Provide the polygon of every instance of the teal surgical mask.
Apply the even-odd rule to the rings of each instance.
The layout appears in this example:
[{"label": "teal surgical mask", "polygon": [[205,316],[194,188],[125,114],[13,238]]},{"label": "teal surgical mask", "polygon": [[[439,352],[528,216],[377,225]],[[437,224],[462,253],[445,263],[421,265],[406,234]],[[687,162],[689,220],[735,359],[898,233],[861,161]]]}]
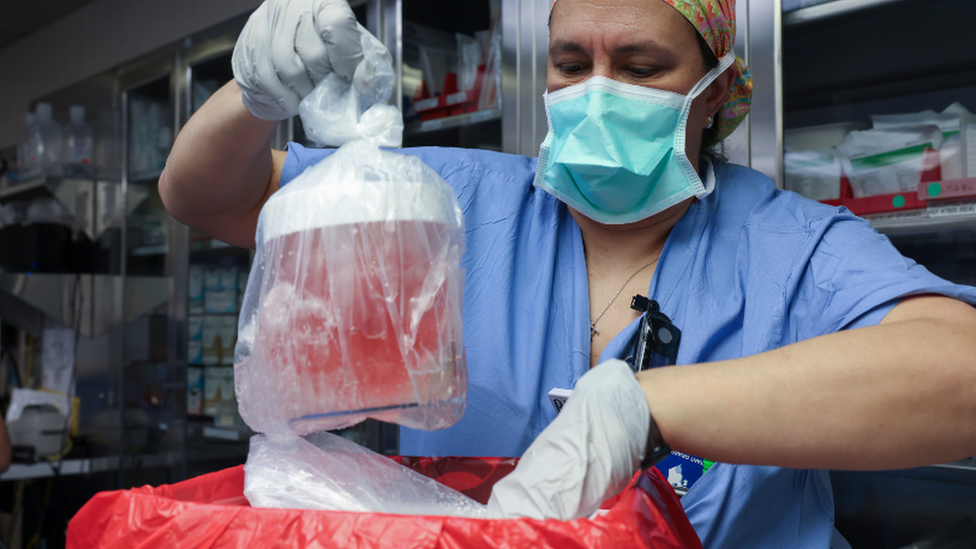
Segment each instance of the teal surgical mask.
[{"label": "teal surgical mask", "polygon": [[714,189],[714,177],[709,177],[707,187],[688,159],[685,146],[688,118],[693,100],[735,61],[734,54],[730,53],[686,95],[623,83],[597,75],[580,84],[564,88],[544,95],[549,131],[542,145],[534,184],[593,220],[606,224],[624,224],[643,220],[694,196],[702,199]]}]

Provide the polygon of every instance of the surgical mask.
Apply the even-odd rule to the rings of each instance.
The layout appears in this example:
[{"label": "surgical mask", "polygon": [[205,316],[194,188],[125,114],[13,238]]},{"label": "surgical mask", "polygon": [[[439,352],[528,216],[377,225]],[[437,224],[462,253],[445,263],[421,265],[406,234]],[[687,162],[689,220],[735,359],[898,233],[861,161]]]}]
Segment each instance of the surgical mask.
[{"label": "surgical mask", "polygon": [[702,199],[714,189],[714,177],[709,177],[707,187],[688,159],[685,148],[688,118],[692,103],[711,83],[735,61],[734,53],[730,53],[685,95],[641,86],[622,83],[596,75],[583,83],[544,94],[549,131],[542,145],[534,184],[593,220],[606,224],[624,224],[643,220],[694,196]]}]

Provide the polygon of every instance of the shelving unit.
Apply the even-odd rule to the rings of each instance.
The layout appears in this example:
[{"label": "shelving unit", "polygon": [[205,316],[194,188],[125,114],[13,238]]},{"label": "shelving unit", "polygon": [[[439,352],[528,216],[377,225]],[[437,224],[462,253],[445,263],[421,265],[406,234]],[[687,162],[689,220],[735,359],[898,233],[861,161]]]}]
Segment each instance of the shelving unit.
[{"label": "shelving unit", "polygon": [[[754,74],[766,74],[766,80],[757,80],[757,96],[776,102],[775,119],[752,124],[753,151],[759,143],[784,145],[783,131],[842,122],[872,128],[871,115],[914,113],[929,109],[939,112],[957,101],[976,111],[976,52],[969,43],[971,21],[976,17],[976,4],[967,0],[836,0],[784,13],[764,26],[751,24],[749,40],[754,52],[757,44],[769,45],[773,52],[772,66],[756,65]],[[900,471],[858,472],[832,471],[837,529],[858,549],[890,549],[906,546],[923,535],[976,512],[976,462],[971,460]],[[943,278],[965,284],[976,283],[976,198],[961,198],[931,203],[922,208],[864,215],[878,231],[887,235],[898,250]],[[749,0],[749,17],[771,7],[775,2]],[[782,185],[784,158],[779,158],[779,170],[769,170],[768,174]]]},{"label": "shelving unit", "polygon": [[850,14],[862,10],[896,3],[903,0],[834,0],[823,3],[790,11],[783,13],[783,24],[787,26],[799,24],[826,19],[840,15]]},{"label": "shelving unit", "polygon": [[429,132],[452,128],[467,126],[478,123],[501,119],[501,108],[493,108],[480,111],[420,122],[419,126],[412,126],[405,129],[405,133],[420,133]]},{"label": "shelving unit", "polygon": [[965,229],[976,227],[976,200],[971,200],[919,209],[887,214],[873,214],[864,216],[879,232],[890,235],[921,233],[929,233]]}]

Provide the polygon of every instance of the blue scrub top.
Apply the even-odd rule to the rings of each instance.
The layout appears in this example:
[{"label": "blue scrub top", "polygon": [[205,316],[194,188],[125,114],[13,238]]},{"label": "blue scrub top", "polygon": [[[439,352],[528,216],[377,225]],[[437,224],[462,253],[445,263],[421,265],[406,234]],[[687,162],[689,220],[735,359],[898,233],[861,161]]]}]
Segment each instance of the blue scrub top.
[{"label": "blue scrub top", "polygon": [[[876,325],[904,296],[935,292],[976,304],[976,289],[946,282],[902,255],[867,223],[843,208],[830,207],[775,188],[767,177],[746,167],[714,162],[715,192],[691,206],[669,235],[647,293],[682,332],[678,365],[740,358],[839,330]],[[571,388],[589,368],[589,299],[581,232],[564,204],[532,184],[538,160],[521,156],[467,149],[421,148],[399,151],[418,157],[435,170],[455,189],[464,214],[466,237],[463,323],[469,373],[468,402],[463,418],[452,428],[428,433],[401,427],[401,453],[407,455],[519,456],[556,415],[546,394],[553,388]],[[681,500],[705,548],[773,547],[822,548],[848,546],[833,530],[833,496],[827,471],[717,464],[707,471]],[[332,152],[291,144],[281,178],[283,185]],[[629,356],[636,321],[609,343],[600,360]]]}]

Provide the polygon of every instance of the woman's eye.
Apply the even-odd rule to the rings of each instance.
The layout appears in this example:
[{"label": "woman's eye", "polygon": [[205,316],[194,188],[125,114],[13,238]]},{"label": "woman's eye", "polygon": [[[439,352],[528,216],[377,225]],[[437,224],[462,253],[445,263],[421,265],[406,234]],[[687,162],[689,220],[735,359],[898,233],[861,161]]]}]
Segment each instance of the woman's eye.
[{"label": "woman's eye", "polygon": [[648,67],[630,67],[626,70],[636,77],[644,77],[654,75],[655,69]]}]

